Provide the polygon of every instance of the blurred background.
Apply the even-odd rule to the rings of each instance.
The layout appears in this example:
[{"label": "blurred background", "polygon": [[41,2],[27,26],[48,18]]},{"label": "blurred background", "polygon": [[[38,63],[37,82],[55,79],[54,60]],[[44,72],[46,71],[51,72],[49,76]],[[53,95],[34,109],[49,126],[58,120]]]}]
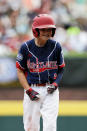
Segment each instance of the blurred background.
[{"label": "blurred background", "polygon": [[[15,65],[17,52],[20,47],[22,43],[33,38],[32,32],[31,28],[32,20],[37,14],[46,13],[50,14],[54,19],[57,28],[56,33],[53,39],[57,40],[61,45],[63,49],[65,61],[66,65],[63,78],[60,84],[60,104],[58,122],[58,131],[87,131],[87,125],[86,123],[87,119],[87,0],[0,0],[0,131],[24,131],[22,122],[23,110],[22,99],[23,101],[23,89],[18,81],[16,69]],[[41,131],[42,131],[42,118],[41,120]]]}]

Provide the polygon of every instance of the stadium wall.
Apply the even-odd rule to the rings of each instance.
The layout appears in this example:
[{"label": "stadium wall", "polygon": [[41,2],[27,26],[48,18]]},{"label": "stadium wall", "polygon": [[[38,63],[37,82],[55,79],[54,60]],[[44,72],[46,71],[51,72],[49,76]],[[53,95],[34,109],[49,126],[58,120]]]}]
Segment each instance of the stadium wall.
[{"label": "stadium wall", "polygon": [[[58,125],[57,131],[86,131],[87,129],[87,103],[86,99],[85,101],[68,101],[62,100],[60,101],[59,110],[59,116],[57,122],[57,127]],[[23,108],[22,101],[2,101],[4,100],[0,101],[0,131],[24,131],[23,124]],[[40,131],[42,131],[43,124],[42,123],[42,117],[40,120],[40,127],[41,125]]]},{"label": "stadium wall", "polygon": [[[60,86],[69,87],[87,87],[87,58],[85,57],[86,58],[82,57],[84,58],[74,57],[69,57],[65,58],[65,64],[66,64],[64,72],[63,78],[60,84]],[[4,58],[0,58],[0,70],[1,68],[0,75],[0,87],[19,87],[20,85],[17,78],[16,68],[15,66],[16,58],[14,57],[2,57]]]}]

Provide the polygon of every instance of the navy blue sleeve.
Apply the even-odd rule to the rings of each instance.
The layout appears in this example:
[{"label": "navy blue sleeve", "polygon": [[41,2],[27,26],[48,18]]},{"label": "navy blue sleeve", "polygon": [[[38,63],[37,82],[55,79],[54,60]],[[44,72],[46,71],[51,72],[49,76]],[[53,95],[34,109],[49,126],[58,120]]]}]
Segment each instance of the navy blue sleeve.
[{"label": "navy blue sleeve", "polygon": [[58,75],[55,81],[53,82],[56,83],[58,86],[63,76],[64,68],[65,67],[61,68],[58,70]]},{"label": "navy blue sleeve", "polygon": [[64,70],[65,64],[64,60],[63,53],[62,49],[59,43],[57,45],[57,50],[58,62],[57,60],[58,64],[58,75],[55,81],[53,82],[56,83],[58,86],[62,78]]}]

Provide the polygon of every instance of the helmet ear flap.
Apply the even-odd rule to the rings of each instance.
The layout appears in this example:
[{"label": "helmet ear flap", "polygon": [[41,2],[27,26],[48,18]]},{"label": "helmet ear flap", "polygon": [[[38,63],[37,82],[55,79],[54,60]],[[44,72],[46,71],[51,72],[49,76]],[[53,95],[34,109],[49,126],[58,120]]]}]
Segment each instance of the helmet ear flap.
[{"label": "helmet ear flap", "polygon": [[55,34],[56,29],[54,28],[52,28],[52,38]]},{"label": "helmet ear flap", "polygon": [[33,29],[33,35],[36,37],[38,37],[40,33],[39,34],[39,29],[35,28],[37,29]]}]

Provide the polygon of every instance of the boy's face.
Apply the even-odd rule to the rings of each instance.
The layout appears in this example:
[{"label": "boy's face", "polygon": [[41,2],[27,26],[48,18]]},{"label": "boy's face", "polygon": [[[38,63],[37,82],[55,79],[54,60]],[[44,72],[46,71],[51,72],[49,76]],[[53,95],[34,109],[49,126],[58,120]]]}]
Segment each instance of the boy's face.
[{"label": "boy's face", "polygon": [[40,39],[47,40],[50,38],[51,38],[52,34],[52,28],[42,28],[44,29],[39,29],[40,34],[39,37]]}]

